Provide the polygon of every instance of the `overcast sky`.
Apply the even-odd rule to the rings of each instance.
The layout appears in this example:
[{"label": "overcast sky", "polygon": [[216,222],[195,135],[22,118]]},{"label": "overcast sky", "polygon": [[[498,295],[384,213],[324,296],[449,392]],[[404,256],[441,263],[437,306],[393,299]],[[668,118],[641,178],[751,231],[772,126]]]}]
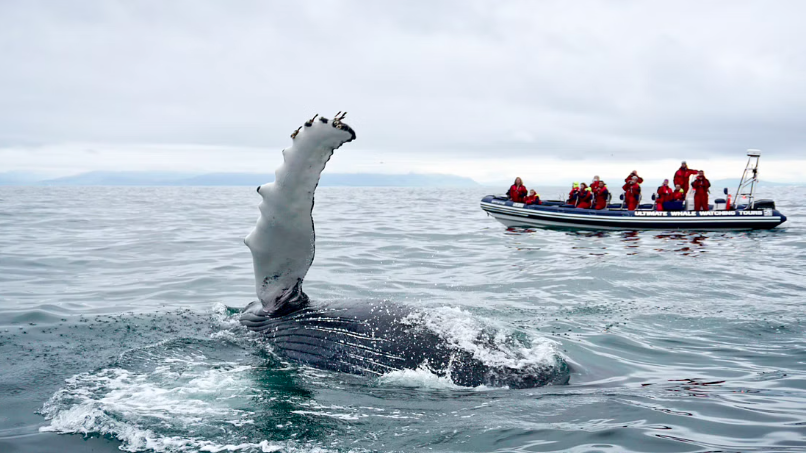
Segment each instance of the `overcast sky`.
[{"label": "overcast sky", "polygon": [[598,174],[622,177],[635,168],[649,177],[669,177],[683,159],[715,178],[740,176],[747,147],[763,149],[762,179],[804,183],[806,174],[806,2],[800,1],[456,1],[276,1],[0,0],[0,171],[35,171],[55,176],[91,170],[273,171],[280,160],[280,150],[290,144],[289,134],[315,112],[328,117],[343,109],[359,139],[338,151],[328,168],[335,172],[449,172],[487,182],[521,176],[528,181],[562,182]]}]

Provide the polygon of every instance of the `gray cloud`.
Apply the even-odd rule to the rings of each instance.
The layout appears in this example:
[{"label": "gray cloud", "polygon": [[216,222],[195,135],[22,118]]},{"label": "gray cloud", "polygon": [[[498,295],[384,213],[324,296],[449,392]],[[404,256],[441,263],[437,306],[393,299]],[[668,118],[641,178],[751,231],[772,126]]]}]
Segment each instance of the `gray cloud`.
[{"label": "gray cloud", "polygon": [[806,30],[800,25],[806,10],[804,2],[711,1],[445,2],[115,1],[0,2],[0,148],[79,142],[118,144],[142,143],[261,147],[283,147],[289,133],[314,112],[329,115],[345,108],[360,137],[356,149],[419,156],[440,154],[448,158],[486,158],[493,155],[593,159],[602,153],[624,160],[732,156],[752,146],[784,159],[806,157]]}]

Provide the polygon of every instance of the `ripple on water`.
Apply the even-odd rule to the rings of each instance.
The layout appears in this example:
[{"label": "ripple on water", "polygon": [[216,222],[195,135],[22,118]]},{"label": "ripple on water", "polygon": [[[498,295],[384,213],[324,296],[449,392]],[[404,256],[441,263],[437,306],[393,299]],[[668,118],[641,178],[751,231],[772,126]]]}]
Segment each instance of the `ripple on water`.
[{"label": "ripple on water", "polygon": [[[260,339],[244,332],[224,306],[241,307],[254,298],[251,257],[241,241],[255,223],[257,199],[252,188],[127,188],[125,195],[108,188],[4,188],[0,188],[0,364],[0,450],[43,450],[55,431],[119,438],[109,449],[170,451],[414,451],[429,449],[448,451],[660,451],[749,450],[802,451],[806,446],[806,383],[803,304],[806,250],[804,189],[768,189],[790,220],[780,230],[761,232],[626,232],[580,233],[557,230],[507,230],[479,210],[478,201],[487,189],[450,190],[321,188],[316,194],[317,258],[306,280],[306,290],[315,299],[356,301],[389,299],[444,318],[442,329],[476,322],[516,330],[539,346],[551,343],[573,368],[570,385],[527,390],[458,388],[426,369],[395,372],[374,380],[298,367],[278,360]],[[374,202],[379,197],[396,202],[394,211]],[[457,330],[457,344],[467,339]]]}]

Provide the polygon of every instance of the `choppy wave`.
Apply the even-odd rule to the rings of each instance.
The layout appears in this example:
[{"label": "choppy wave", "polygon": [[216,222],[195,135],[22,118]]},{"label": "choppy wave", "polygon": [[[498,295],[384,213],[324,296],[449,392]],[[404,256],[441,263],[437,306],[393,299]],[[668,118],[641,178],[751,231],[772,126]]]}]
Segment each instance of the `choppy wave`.
[{"label": "choppy wave", "polygon": [[557,347],[558,343],[544,337],[529,337],[522,333],[515,331],[501,322],[485,321],[458,307],[441,307],[417,311],[406,317],[403,321],[412,325],[421,325],[439,334],[451,346],[471,353],[474,358],[491,367],[499,366],[514,369],[526,369],[536,367],[558,366],[562,360]]},{"label": "choppy wave", "polygon": [[[266,426],[265,411],[252,405],[257,401],[276,401],[278,397],[267,394],[266,388],[260,385],[261,373],[266,372],[266,366],[224,360],[221,353],[227,346],[219,342],[185,338],[167,341],[125,352],[117,362],[118,366],[78,374],[67,379],[64,384],[44,405],[41,412],[50,423],[39,430],[54,433],[109,436],[120,441],[122,451],[184,452],[197,451],[215,452],[228,451],[261,452],[286,451],[323,452],[331,450],[321,445],[295,441],[289,435],[287,439],[261,439],[253,433],[255,426]],[[295,422],[289,421],[282,428],[293,432]]]},{"label": "choppy wave", "polygon": [[[303,445],[293,439],[257,439],[253,430],[266,425],[267,407],[254,407],[254,400],[280,404],[280,398],[260,385],[265,375],[281,369],[312,385],[328,387],[334,380],[351,379],[355,385],[447,391],[492,391],[484,385],[471,389],[454,384],[449,374],[438,373],[424,365],[416,369],[390,372],[376,379],[343,376],[339,374],[275,361],[271,346],[260,335],[248,331],[238,323],[238,311],[219,303],[210,312],[211,332],[204,338],[173,338],[125,351],[110,366],[68,377],[64,384],[43,406],[40,412],[49,422],[40,432],[108,436],[121,442],[121,449],[128,451],[185,452],[190,451],[328,451],[324,443]],[[454,347],[470,352],[486,365],[522,368],[555,366],[559,358],[555,341],[541,338],[516,337],[517,332],[501,323],[486,322],[459,308],[444,307],[417,311],[406,319],[407,323],[430,329],[442,336]],[[419,415],[373,407],[322,405],[313,400],[300,399],[287,409],[287,415],[319,420],[325,418],[345,423],[369,419],[417,420]],[[277,422],[275,428],[294,432],[296,421]],[[252,354],[269,354],[256,363],[247,359]]]},{"label": "choppy wave", "polygon": [[[554,230],[507,230],[478,210],[478,199],[488,190],[322,189],[316,193],[317,258],[306,280],[306,291],[315,300],[389,300],[418,311],[409,321],[439,333],[454,347],[490,364],[526,367],[549,365],[557,356],[572,365],[571,385],[523,390],[455,387],[448,377],[425,367],[394,372],[370,379],[297,366],[275,357],[271,346],[239,326],[230,307],[242,307],[255,298],[248,250],[240,242],[255,220],[253,188],[125,188],[126,204],[117,188],[0,188],[4,214],[0,216],[0,408],[0,451],[83,451],[90,447],[144,451],[520,451],[612,450],[617,451],[803,451],[806,416],[806,319],[803,314],[806,249],[806,209],[802,208],[803,189],[776,189],[771,195],[790,220],[779,230],[767,232],[630,232],[582,233]],[[374,201],[395,199],[395,210]]]}]

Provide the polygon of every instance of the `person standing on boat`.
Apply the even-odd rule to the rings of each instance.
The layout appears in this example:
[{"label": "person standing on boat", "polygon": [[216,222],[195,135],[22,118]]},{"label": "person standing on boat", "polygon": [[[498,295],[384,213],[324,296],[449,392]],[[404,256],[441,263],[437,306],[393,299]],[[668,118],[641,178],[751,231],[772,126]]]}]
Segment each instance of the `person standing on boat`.
[{"label": "person standing on boat", "polygon": [[625,200],[628,210],[633,211],[637,209],[640,198],[641,190],[638,176],[634,174],[623,187]]},{"label": "person standing on boat", "polygon": [[523,184],[520,177],[516,177],[513,185],[512,185],[506,195],[514,202],[522,202],[527,194],[527,190]]},{"label": "person standing on boat", "polygon": [[595,195],[598,190],[599,186],[602,184],[598,175],[595,175],[592,182],[589,187]]},{"label": "person standing on boat", "polygon": [[673,181],[676,186],[679,185],[684,190],[684,194],[687,194],[689,190],[689,182],[690,176],[697,175],[699,170],[689,169],[687,165],[686,161],[683,161],[680,168],[675,172],[674,176]]},{"label": "person standing on boat", "polygon": [[695,190],[694,201],[695,211],[708,211],[709,209],[708,199],[709,189],[711,185],[709,180],[704,175],[704,171],[700,170],[697,177],[692,184],[692,188]]},{"label": "person standing on boat", "polygon": [[637,170],[633,170],[628,176],[629,177],[625,178],[625,183],[629,183],[632,179],[637,178],[637,182],[640,184],[644,182],[643,178],[639,176],[638,175]]},{"label": "person standing on boat", "polygon": [[585,183],[581,183],[578,196],[576,208],[590,209],[592,205],[593,198],[593,194],[591,190]]},{"label": "person standing on boat", "polygon": [[576,206],[578,196],[579,192],[579,183],[575,182],[572,185],[572,189],[569,193],[569,197],[566,203],[572,205]]},{"label": "person standing on boat", "polygon": [[541,204],[539,193],[538,195],[535,190],[529,190],[529,194],[528,195],[524,200],[524,204],[529,205],[535,204],[537,205]]},{"label": "person standing on boat", "polygon": [[662,186],[658,187],[656,197],[656,211],[663,211],[663,203],[668,201],[672,201],[673,189],[669,185],[669,179],[664,179]]},{"label": "person standing on boat", "polygon": [[595,197],[595,204],[594,209],[601,210],[606,208],[609,194],[607,187],[604,181],[600,181],[597,190],[594,191]]}]

